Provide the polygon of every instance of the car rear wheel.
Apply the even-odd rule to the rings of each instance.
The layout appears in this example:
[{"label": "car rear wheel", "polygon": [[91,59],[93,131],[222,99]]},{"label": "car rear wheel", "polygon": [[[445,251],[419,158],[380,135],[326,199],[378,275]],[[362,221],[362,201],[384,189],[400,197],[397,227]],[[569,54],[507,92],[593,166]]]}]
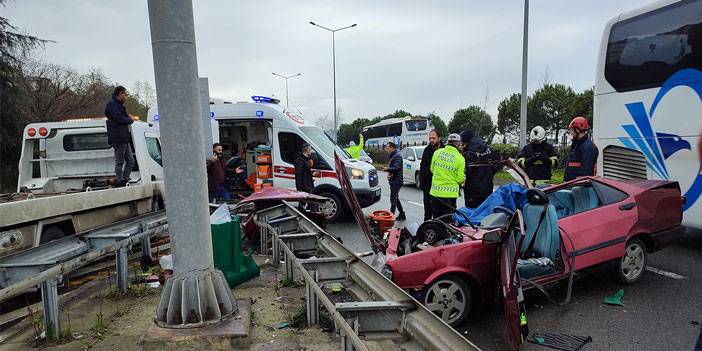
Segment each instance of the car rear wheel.
[{"label": "car rear wheel", "polygon": [[415,174],[415,184],[418,189],[421,189],[421,185],[420,174],[421,173],[417,172]]},{"label": "car rear wheel", "polygon": [[323,192],[318,195],[329,198],[330,200],[320,205],[321,212],[323,213],[326,220],[329,223],[337,221],[343,213],[343,206],[340,198],[336,195],[330,192]]},{"label": "car rear wheel", "polygon": [[472,291],[466,282],[462,279],[458,277],[449,275],[441,278],[426,287],[423,294],[422,301],[427,308],[447,323],[454,327],[461,325],[470,313],[472,304]]},{"label": "car rear wheel", "polygon": [[633,239],[628,241],[626,247],[624,256],[618,261],[617,270],[618,275],[621,281],[626,284],[632,284],[639,280],[645,270],[647,263],[647,253],[645,244],[640,239]]}]

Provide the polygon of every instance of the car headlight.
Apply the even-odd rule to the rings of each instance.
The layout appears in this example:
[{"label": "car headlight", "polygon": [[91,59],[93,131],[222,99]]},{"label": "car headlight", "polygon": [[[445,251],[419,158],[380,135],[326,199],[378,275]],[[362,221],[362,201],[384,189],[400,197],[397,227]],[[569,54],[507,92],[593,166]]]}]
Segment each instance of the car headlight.
[{"label": "car headlight", "polygon": [[387,265],[384,265],[381,271],[381,275],[382,274],[387,278],[392,281],[393,275],[393,274],[392,270],[390,266],[386,264]]},{"label": "car headlight", "polygon": [[354,168],[351,168],[350,170],[351,178],[354,179],[364,179],[364,174],[363,170]]}]

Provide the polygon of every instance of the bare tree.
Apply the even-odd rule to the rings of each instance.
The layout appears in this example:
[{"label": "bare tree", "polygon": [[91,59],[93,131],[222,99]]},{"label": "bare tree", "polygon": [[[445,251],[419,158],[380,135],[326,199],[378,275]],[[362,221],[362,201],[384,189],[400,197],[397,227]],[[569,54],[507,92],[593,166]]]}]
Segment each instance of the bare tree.
[{"label": "bare tree", "polygon": [[16,82],[24,94],[24,98],[18,107],[22,116],[27,122],[44,121],[55,121],[70,117],[103,116],[104,105],[110,93],[111,85],[107,83],[107,79],[99,70],[91,69],[88,73],[82,74],[68,67],[40,61],[26,61],[22,66],[22,73]]},{"label": "bare tree", "polygon": [[149,81],[144,80],[142,81],[136,81],[132,88],[129,92],[132,98],[137,100],[144,106],[148,109],[156,105],[156,92],[154,88]]}]

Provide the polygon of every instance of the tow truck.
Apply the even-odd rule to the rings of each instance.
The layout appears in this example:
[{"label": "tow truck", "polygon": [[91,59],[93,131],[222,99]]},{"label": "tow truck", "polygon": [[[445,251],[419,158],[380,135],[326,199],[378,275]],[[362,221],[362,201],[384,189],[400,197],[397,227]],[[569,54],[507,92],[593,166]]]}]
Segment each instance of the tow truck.
[{"label": "tow truck", "polygon": [[132,180],[124,187],[114,187],[114,153],[107,141],[107,132],[104,118],[45,123],[30,123],[24,129],[16,192],[0,195],[0,257],[33,247],[77,233],[107,225],[129,218],[162,209],[165,200],[159,131],[150,124],[136,120],[130,127],[132,138],[131,146],[135,161],[135,166],[130,176]]}]

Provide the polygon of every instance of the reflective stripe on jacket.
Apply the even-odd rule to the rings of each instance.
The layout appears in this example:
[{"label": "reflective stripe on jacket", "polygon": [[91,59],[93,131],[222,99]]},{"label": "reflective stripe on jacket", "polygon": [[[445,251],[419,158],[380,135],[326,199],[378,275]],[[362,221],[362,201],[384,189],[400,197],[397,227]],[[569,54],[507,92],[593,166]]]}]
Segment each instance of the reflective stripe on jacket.
[{"label": "reflective stripe on jacket", "polygon": [[436,150],[433,156],[430,169],[432,173],[432,179],[430,191],[430,195],[440,198],[458,198],[459,194],[459,190],[465,182],[465,160],[463,156],[457,148],[451,145],[448,145],[443,148]]}]

